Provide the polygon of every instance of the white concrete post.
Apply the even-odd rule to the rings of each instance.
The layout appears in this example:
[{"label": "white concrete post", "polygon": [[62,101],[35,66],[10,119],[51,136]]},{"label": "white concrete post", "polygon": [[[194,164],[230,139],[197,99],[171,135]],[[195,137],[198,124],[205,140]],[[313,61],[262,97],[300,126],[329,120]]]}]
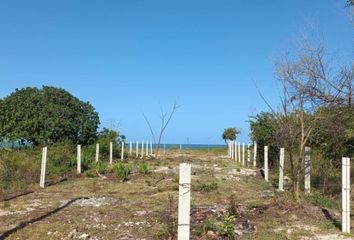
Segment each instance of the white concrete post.
[{"label": "white concrete post", "polygon": [[132,141],[130,141],[129,148],[129,154],[131,157],[132,153]]},{"label": "white concrete post", "polygon": [[190,238],[190,215],[191,193],[191,165],[186,163],[182,163],[181,165],[180,163],[179,176],[179,193],[178,216],[178,240],[189,240]]},{"label": "white concrete post", "polygon": [[245,165],[245,143],[243,143],[242,146],[242,164]]},{"label": "white concrete post", "polygon": [[81,174],[81,145],[77,145],[77,173],[80,174]]},{"label": "white concrete post", "polygon": [[136,142],[136,155],[137,159],[139,155],[139,144],[137,140]]},{"label": "white concrete post", "polygon": [[254,146],[253,157],[253,166],[256,167],[257,152],[257,142],[254,142]]},{"label": "white concrete post", "polygon": [[268,175],[268,146],[264,146],[264,177],[265,181],[268,181],[269,180]]},{"label": "white concrete post", "polygon": [[153,152],[153,145],[151,140],[150,142],[150,153],[152,156]]},{"label": "white concrete post", "polygon": [[311,148],[309,147],[305,147],[305,151],[304,164],[305,165],[304,168],[305,177],[304,182],[305,186],[304,187],[305,189],[305,193],[310,193],[311,179]]},{"label": "white concrete post", "polygon": [[96,144],[96,149],[95,162],[98,162],[99,160],[99,144]]},{"label": "white concrete post", "polygon": [[141,156],[143,159],[144,155],[144,141],[142,141],[141,147],[142,145],[141,152]]},{"label": "white concrete post", "polygon": [[146,156],[149,156],[149,141],[146,141]]},{"label": "white concrete post", "polygon": [[236,140],[234,145],[235,153],[235,163],[237,160],[237,144]]},{"label": "white concrete post", "polygon": [[113,162],[113,142],[110,142],[110,157],[109,155],[110,164],[114,163]]},{"label": "white concrete post", "polygon": [[284,177],[284,148],[282,148],[280,149],[280,153],[279,170],[279,183],[278,190],[280,191],[284,191],[283,185]]},{"label": "white concrete post", "polygon": [[41,168],[40,183],[40,187],[43,188],[45,187],[45,178],[46,170],[47,154],[47,147],[44,147],[42,150],[42,157]]},{"label": "white concrete post", "polygon": [[180,144],[180,150],[182,150],[182,144]]},{"label": "white concrete post", "polygon": [[238,159],[238,151],[237,144],[238,144],[235,140],[234,148],[235,146],[235,160],[237,163]]},{"label": "white concrete post", "polygon": [[343,157],[342,160],[342,232],[349,233],[350,233],[350,158]]},{"label": "white concrete post", "polygon": [[250,148],[250,144],[248,144],[247,147],[247,165],[250,166],[251,157]]},{"label": "white concrete post", "polygon": [[228,154],[229,158],[231,155],[230,147],[230,143],[231,142],[227,141]]},{"label": "white concrete post", "polygon": [[234,146],[234,142],[232,141],[230,142],[231,146],[231,159],[235,158],[234,157],[234,149],[235,151]]},{"label": "white concrete post", "polygon": [[243,161],[241,159],[241,144],[242,143],[238,142],[238,156],[239,162]]},{"label": "white concrete post", "polygon": [[121,160],[124,160],[124,153],[125,147],[125,143],[123,140],[121,143]]}]

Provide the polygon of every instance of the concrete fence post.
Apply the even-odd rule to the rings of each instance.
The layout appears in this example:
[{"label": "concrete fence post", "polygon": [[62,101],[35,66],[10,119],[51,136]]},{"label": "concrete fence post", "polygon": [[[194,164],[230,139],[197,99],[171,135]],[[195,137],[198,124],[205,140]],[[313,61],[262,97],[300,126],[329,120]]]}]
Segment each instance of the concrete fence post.
[{"label": "concrete fence post", "polygon": [[250,144],[248,144],[247,147],[247,166],[250,166],[250,164],[251,158],[250,160],[251,156],[250,149]]},{"label": "concrete fence post", "polygon": [[110,152],[109,159],[111,165],[113,162],[113,142],[110,142]]},{"label": "concrete fence post", "polygon": [[139,143],[140,142],[136,141],[136,155],[137,159],[139,155]]},{"label": "concrete fence post", "polygon": [[239,161],[238,160],[238,151],[237,144],[238,144],[236,140],[234,145],[235,149],[235,162]]},{"label": "concrete fence post", "polygon": [[311,148],[307,147],[305,147],[304,167],[304,172],[305,174],[304,179],[304,183],[305,193],[310,193],[311,181]]},{"label": "concrete fence post", "polygon": [[129,146],[129,155],[132,156],[132,141],[130,141]]},{"label": "concrete fence post", "polygon": [[243,143],[242,146],[242,164],[245,165],[245,143]]},{"label": "concrete fence post", "polygon": [[149,141],[146,141],[146,156],[149,156]]},{"label": "concrete fence post", "polygon": [[81,145],[77,145],[77,173],[80,174],[81,174]]},{"label": "concrete fence post", "polygon": [[186,163],[182,163],[181,165],[180,163],[179,176],[179,192],[178,215],[178,240],[189,240],[190,238],[190,216],[191,194],[191,165]]},{"label": "concrete fence post", "polygon": [[144,141],[142,141],[141,148],[141,158],[145,157],[144,156]]},{"label": "concrete fence post", "polygon": [[256,167],[257,153],[257,142],[254,142],[254,146],[253,157],[253,166]]},{"label": "concrete fence post", "polygon": [[234,159],[234,151],[235,153],[234,143],[235,142],[231,141],[231,159]]},{"label": "concrete fence post", "polygon": [[124,160],[124,155],[125,147],[125,143],[123,140],[121,143],[121,160]]},{"label": "concrete fence post", "polygon": [[95,162],[97,163],[99,160],[99,144],[96,144],[96,149]]},{"label": "concrete fence post", "polygon": [[241,144],[242,143],[238,142],[238,157],[240,164],[242,160],[241,159]]},{"label": "concrete fence post", "polygon": [[41,168],[40,183],[40,187],[43,188],[45,187],[45,178],[46,170],[47,154],[47,147],[44,147],[42,150],[42,155]]},{"label": "concrete fence post", "polygon": [[269,180],[268,173],[268,146],[264,146],[264,177],[265,181],[268,181]]},{"label": "concrete fence post", "polygon": [[350,158],[344,157],[342,159],[342,232],[346,233],[350,233]]},{"label": "concrete fence post", "polygon": [[284,183],[283,185],[284,181],[284,156],[285,152],[284,148],[282,148],[280,149],[280,153],[279,170],[279,179],[278,190],[280,191],[284,191]]}]

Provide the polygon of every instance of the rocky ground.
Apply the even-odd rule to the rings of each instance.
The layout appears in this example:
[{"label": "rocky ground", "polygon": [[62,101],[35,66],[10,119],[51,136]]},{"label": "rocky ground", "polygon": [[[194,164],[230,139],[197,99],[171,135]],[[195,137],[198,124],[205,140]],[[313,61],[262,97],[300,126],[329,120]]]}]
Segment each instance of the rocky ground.
[{"label": "rocky ground", "polygon": [[[341,240],[354,239],[352,235],[342,235],[339,228],[340,216],[338,211],[305,204],[296,203],[292,201],[287,193],[278,193],[270,182],[265,182],[262,178],[259,169],[243,167],[217,152],[185,151],[181,153],[170,154],[163,158],[146,160],[151,170],[151,174],[143,175],[134,169],[127,182],[121,183],[109,174],[95,178],[80,177],[62,182],[44,189],[35,188],[33,193],[0,202],[0,239],[141,239],[174,239],[176,231],[178,188],[178,165],[182,162],[192,163],[192,188],[191,239],[296,239]],[[141,160],[131,160],[132,165]]]}]

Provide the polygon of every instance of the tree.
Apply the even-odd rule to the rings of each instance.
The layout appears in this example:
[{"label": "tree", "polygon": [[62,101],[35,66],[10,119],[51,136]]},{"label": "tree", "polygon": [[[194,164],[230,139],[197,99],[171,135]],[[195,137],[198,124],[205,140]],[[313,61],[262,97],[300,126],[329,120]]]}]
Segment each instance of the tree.
[{"label": "tree", "polygon": [[153,139],[154,143],[157,144],[156,153],[155,151],[156,156],[158,156],[159,150],[161,143],[163,135],[165,132],[167,128],[175,113],[180,106],[175,102],[171,109],[170,113],[169,113],[165,111],[161,108],[160,121],[160,127],[156,133],[158,137],[156,139],[155,131],[154,131],[150,122],[146,116],[147,115],[143,114],[145,120],[148,126]]},{"label": "tree", "polygon": [[[300,174],[303,172],[305,147],[309,142],[315,127],[326,118],[328,118],[330,111],[324,114],[323,110],[339,106],[343,106],[352,107],[352,84],[353,80],[352,67],[338,66],[329,61],[325,47],[321,44],[310,44],[306,41],[302,41],[294,56],[286,56],[280,59],[276,64],[276,68],[277,76],[281,81],[283,88],[284,95],[282,99],[282,112],[277,114],[278,123],[277,132],[277,137],[288,151],[291,168],[294,194],[296,199],[299,200],[299,190]],[[330,122],[332,126],[328,127],[335,127],[336,122]],[[333,69],[337,70],[333,74]]]},{"label": "tree", "polygon": [[0,101],[0,134],[1,138],[11,140],[25,139],[30,141],[35,145],[51,144],[63,141],[71,141],[75,143],[88,144],[95,141],[99,122],[98,114],[90,103],[81,101],[63,89],[47,86],[43,86],[41,89],[28,87],[23,89],[17,89],[11,95],[6,97]]},{"label": "tree", "polygon": [[228,140],[232,141],[236,140],[237,136],[240,132],[240,130],[236,128],[228,128],[224,129],[224,130],[222,134],[222,138],[226,143],[227,141]]},{"label": "tree", "polygon": [[[258,150],[257,152],[258,156],[257,158],[262,162],[264,157],[264,146],[268,146],[275,145],[277,146],[276,139],[275,134],[276,136],[276,126],[277,120],[276,116],[272,113],[268,112],[261,112],[255,116],[251,116],[249,122],[250,122],[251,138],[252,140],[257,142]],[[268,149],[269,159],[269,166],[271,167],[275,165],[275,160],[278,153],[279,153],[278,148],[273,148]]]}]

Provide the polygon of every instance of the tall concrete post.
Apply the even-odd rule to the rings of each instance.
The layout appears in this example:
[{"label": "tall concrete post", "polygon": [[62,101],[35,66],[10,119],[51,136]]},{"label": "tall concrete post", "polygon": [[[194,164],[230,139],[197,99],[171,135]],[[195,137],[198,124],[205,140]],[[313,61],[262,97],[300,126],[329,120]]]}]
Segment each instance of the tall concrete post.
[{"label": "tall concrete post", "polygon": [[268,173],[268,146],[264,146],[264,175],[265,181],[268,181],[269,180]]},{"label": "tall concrete post", "polygon": [[181,165],[180,163],[179,184],[179,192],[178,215],[178,240],[189,240],[190,238],[190,216],[191,194],[191,165],[186,163],[182,163]]},{"label": "tall concrete post", "polygon": [[110,142],[110,153],[109,158],[110,164],[113,164],[113,142]]},{"label": "tall concrete post", "polygon": [[81,174],[81,145],[77,145],[77,173],[80,174]]},{"label": "tall concrete post", "polygon": [[99,160],[99,144],[96,144],[96,149],[95,162],[97,163]]},{"label": "tall concrete post", "polygon": [[279,173],[279,186],[278,190],[280,191],[284,191],[283,185],[284,179],[284,156],[285,152],[284,148],[281,148],[280,151],[280,156]]},{"label": "tall concrete post", "polygon": [[307,147],[305,147],[305,151],[304,164],[305,165],[304,168],[305,177],[304,182],[305,193],[310,193],[311,181],[311,148]]},{"label": "tall concrete post", "polygon": [[254,146],[253,157],[253,166],[256,167],[257,153],[257,142],[254,142]]},{"label": "tall concrete post", "polygon": [[350,158],[344,157],[342,159],[342,232],[349,233],[350,233]]}]

